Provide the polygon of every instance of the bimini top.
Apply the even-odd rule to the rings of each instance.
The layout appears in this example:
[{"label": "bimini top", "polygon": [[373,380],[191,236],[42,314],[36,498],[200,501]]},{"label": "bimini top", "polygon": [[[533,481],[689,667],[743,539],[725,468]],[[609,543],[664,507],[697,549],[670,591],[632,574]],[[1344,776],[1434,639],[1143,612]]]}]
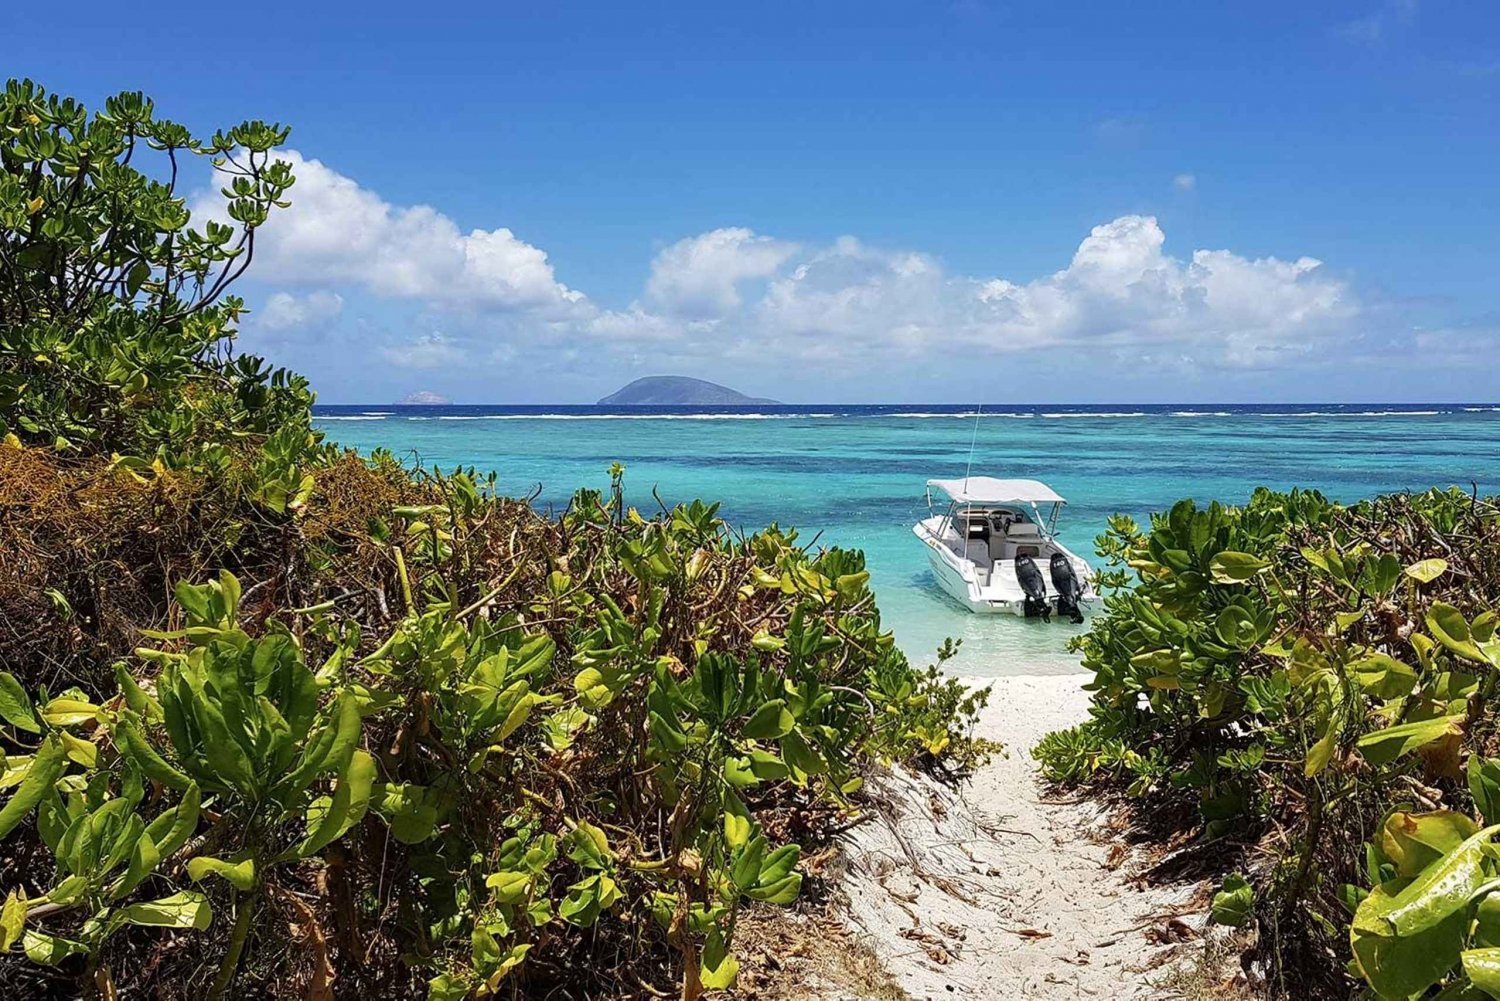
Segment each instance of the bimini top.
[{"label": "bimini top", "polygon": [[1065,503],[1065,499],[1042,482],[1032,479],[1002,479],[980,476],[971,476],[966,478],[950,479],[930,479],[927,487],[939,489],[957,503],[997,503],[1010,502],[1033,503]]}]

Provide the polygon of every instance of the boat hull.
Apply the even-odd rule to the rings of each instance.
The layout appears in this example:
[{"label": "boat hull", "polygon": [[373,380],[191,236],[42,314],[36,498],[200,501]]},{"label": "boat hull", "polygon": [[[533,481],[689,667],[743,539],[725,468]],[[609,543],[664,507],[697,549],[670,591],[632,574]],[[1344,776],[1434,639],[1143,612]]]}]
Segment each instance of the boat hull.
[{"label": "boat hull", "polygon": [[[930,566],[940,588],[963,607],[976,614],[1025,616],[1025,594],[1015,577],[1014,564],[1004,560],[992,568],[993,576],[981,585],[975,564],[961,559],[937,538],[927,523],[919,523],[913,530],[926,549]],[[1092,570],[1086,563],[1054,541],[1054,546],[1070,559],[1084,589],[1082,600],[1088,602],[1094,597]],[[1053,614],[1057,614],[1057,596],[1049,591],[1047,601]]]}]

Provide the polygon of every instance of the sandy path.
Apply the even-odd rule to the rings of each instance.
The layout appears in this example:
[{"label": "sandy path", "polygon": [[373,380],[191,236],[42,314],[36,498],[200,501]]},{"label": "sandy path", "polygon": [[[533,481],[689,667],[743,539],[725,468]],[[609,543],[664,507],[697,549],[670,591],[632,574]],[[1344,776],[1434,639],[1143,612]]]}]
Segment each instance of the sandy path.
[{"label": "sandy path", "polygon": [[[1144,888],[1129,881],[1130,857],[1104,835],[1095,806],[1044,801],[1029,751],[1041,734],[1085,719],[1088,695],[1079,688],[1085,675],[1005,678],[997,681],[979,730],[1008,748],[958,791],[899,772],[877,783],[893,805],[886,815],[851,831],[850,868],[845,887],[850,902],[849,923],[869,938],[875,953],[912,998],[1148,998],[1181,996],[1159,986],[1171,964],[1194,955],[1193,948],[1158,944],[1171,916],[1189,910],[1195,887]],[[1201,914],[1182,919],[1194,930],[1203,927]]]}]

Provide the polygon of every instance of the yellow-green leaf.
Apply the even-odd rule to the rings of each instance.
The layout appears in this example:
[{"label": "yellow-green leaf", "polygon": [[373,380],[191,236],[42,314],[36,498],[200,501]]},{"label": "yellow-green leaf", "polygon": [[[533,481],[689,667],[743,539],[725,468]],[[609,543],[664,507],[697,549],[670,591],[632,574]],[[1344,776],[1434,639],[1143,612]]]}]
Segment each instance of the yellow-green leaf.
[{"label": "yellow-green leaf", "polygon": [[240,890],[248,892],[255,887],[255,868],[253,859],[248,858],[236,863],[229,862],[212,857],[201,856],[188,860],[187,865],[188,876],[195,882],[200,882],[210,874],[218,875]]},{"label": "yellow-green leaf", "polygon": [[134,904],[124,908],[119,913],[126,922],[143,926],[203,930],[207,928],[212,919],[212,910],[205,894],[186,890],[157,900]]},{"label": "yellow-green leaf", "polygon": [[1466,950],[1460,955],[1463,969],[1470,982],[1492,998],[1500,998],[1500,948],[1491,947]]},{"label": "yellow-green leaf", "polygon": [[0,910],[0,953],[8,952],[12,946],[21,936],[24,929],[27,907],[24,890],[13,890],[7,896],[3,906]]},{"label": "yellow-green leaf", "polygon": [[68,697],[59,697],[51,700],[43,708],[41,714],[43,719],[53,726],[65,726],[74,725],[92,720],[96,717],[98,707],[85,700]]},{"label": "yellow-green leaf", "polygon": [[16,678],[7,672],[0,672],[0,717],[18,729],[37,734],[40,730],[31,701]]},{"label": "yellow-green leaf", "polygon": [[1224,551],[1215,555],[1210,562],[1210,569],[1213,579],[1218,583],[1245,583],[1266,570],[1270,564],[1266,561],[1248,553],[1232,551]]},{"label": "yellow-green leaf", "polygon": [[1373,764],[1379,765],[1389,763],[1409,753],[1452,734],[1460,734],[1464,717],[1463,713],[1401,724],[1365,734],[1358,739],[1357,744],[1364,757]]},{"label": "yellow-green leaf", "polygon": [[1398,811],[1387,817],[1380,830],[1380,849],[1396,867],[1398,876],[1414,877],[1478,831],[1478,825],[1466,815],[1450,810],[1440,810],[1421,813]]},{"label": "yellow-green leaf", "polygon": [[1421,583],[1428,583],[1435,579],[1447,570],[1448,566],[1447,561],[1441,558],[1429,558],[1414,563],[1404,568],[1407,576]]}]

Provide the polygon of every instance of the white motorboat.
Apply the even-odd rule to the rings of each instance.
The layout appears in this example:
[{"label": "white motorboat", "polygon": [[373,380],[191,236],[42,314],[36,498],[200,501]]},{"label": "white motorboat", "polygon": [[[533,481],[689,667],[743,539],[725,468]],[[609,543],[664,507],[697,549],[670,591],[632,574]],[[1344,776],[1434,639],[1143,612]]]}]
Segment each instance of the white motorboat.
[{"label": "white motorboat", "polygon": [[[914,533],[927,546],[930,563],[942,589],[975,613],[1005,613],[1047,619],[1053,613],[1075,622],[1082,622],[1081,604],[1095,598],[1093,568],[1055,539],[1056,522],[1066,500],[1041,481],[970,476],[962,479],[929,479],[927,496],[932,515],[914,525]],[[947,497],[947,509],[940,514],[934,504],[934,490]]]}]

